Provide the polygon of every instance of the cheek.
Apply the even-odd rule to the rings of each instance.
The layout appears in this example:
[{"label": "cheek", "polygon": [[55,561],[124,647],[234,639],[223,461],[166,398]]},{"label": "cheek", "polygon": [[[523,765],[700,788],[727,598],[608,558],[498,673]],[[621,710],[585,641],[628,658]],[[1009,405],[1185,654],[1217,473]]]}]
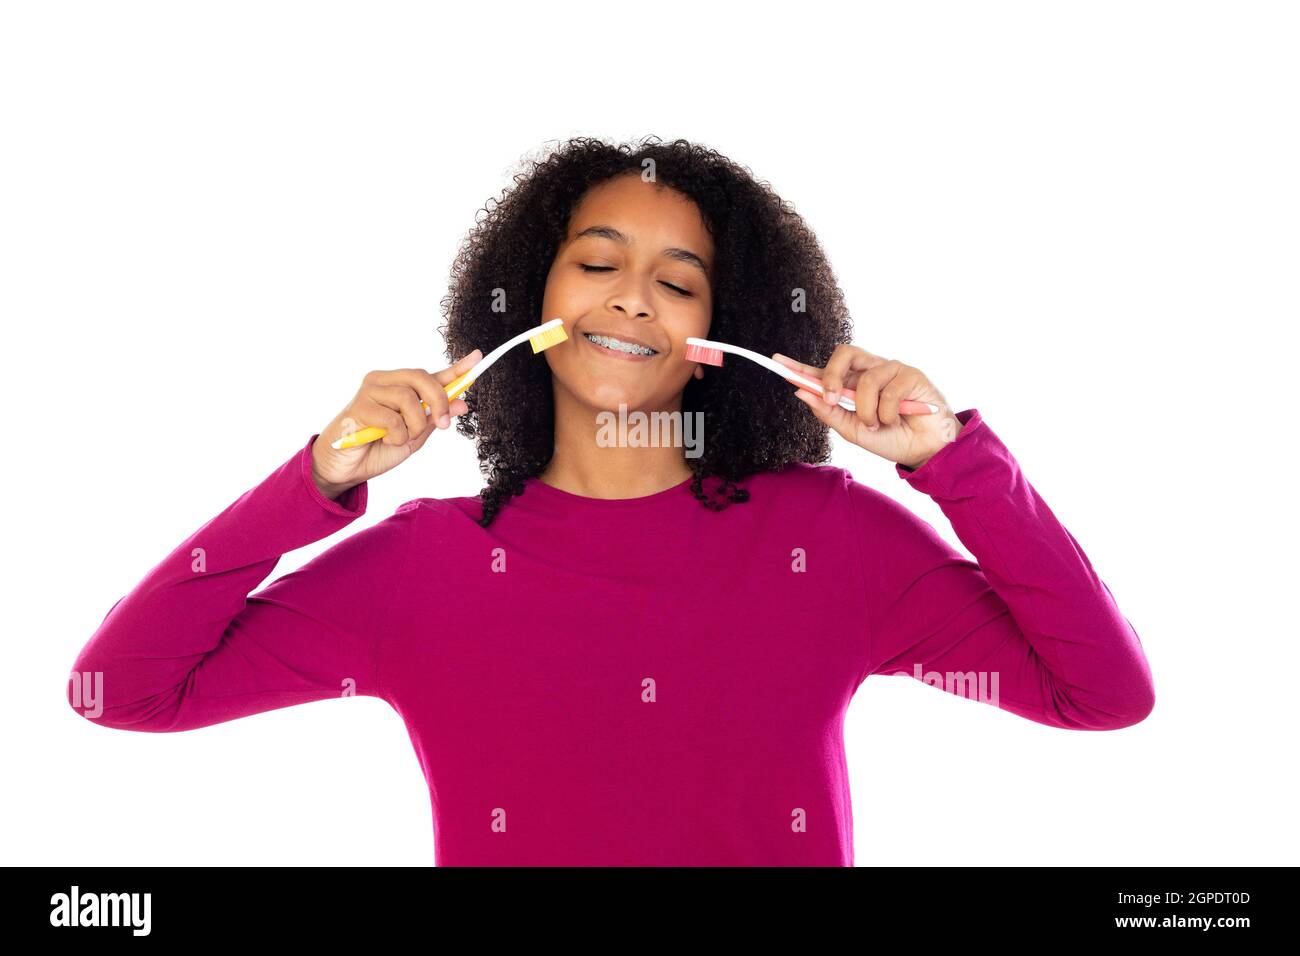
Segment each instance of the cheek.
[{"label": "cheek", "polygon": [[554,304],[563,301],[566,296],[565,289],[565,283],[561,272],[554,268],[548,273],[543,292],[543,302],[546,311],[551,311]]},{"label": "cheek", "polygon": [[561,309],[567,303],[578,303],[584,301],[592,295],[590,288],[581,281],[579,277],[562,270],[555,270],[548,277],[544,293],[544,300]]},{"label": "cheek", "polygon": [[671,333],[674,344],[674,348],[679,354],[683,354],[687,346],[686,337],[708,338],[712,319],[711,310],[707,304],[702,304],[681,312],[674,320]]}]

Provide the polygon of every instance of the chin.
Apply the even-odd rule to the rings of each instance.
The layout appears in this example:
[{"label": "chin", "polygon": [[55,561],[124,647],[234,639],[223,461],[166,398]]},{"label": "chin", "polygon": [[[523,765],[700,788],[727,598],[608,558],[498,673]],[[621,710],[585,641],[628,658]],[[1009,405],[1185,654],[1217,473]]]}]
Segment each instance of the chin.
[{"label": "chin", "polygon": [[583,397],[587,404],[597,409],[617,412],[621,404],[625,405],[629,411],[645,407],[650,400],[648,396],[641,392],[623,388],[613,385],[604,385],[588,392]]}]

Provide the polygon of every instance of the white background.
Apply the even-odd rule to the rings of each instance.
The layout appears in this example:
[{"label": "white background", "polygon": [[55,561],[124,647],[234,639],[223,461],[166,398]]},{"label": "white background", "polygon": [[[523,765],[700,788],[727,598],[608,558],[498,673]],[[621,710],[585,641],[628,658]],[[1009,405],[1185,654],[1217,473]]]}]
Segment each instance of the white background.
[{"label": "white background", "polygon": [[[0,836],[5,862],[40,864],[432,864],[431,805],[400,717],[376,698],[321,701],[176,735],[105,731],[77,716],[63,698],[71,663],[112,605],[176,544],[293,454],[345,405],[368,369],[448,364],[435,330],[453,253],[481,205],[508,185],[516,162],[570,136],[690,138],[745,164],[800,210],[826,247],[856,321],[856,344],[923,369],[957,409],[978,407],[1094,564],[1140,635],[1155,676],[1157,708],[1141,725],[1104,733],[1058,730],[906,680],[871,678],[852,701],[847,729],[858,864],[1295,864],[1296,422],[1291,396],[1300,255],[1297,24],[1295,5],[1259,3],[1016,3],[295,4],[264,3],[12,3],[0,8],[0,316],[3,322],[5,670]],[[470,442],[449,432],[372,486],[369,512],[339,535],[284,557],[272,579],[415,497],[475,494],[482,485]],[[936,504],[898,479],[890,463],[838,440],[833,463],[902,501],[960,545]]]}]

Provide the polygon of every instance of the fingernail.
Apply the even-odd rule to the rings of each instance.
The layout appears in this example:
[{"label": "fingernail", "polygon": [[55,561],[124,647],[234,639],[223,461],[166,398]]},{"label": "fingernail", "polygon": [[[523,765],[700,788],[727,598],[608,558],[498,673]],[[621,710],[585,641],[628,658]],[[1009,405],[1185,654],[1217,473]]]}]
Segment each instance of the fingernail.
[{"label": "fingernail", "polygon": [[448,414],[443,414],[439,419],[438,424],[440,428],[447,428],[450,422],[450,418]]},{"label": "fingernail", "polygon": [[867,426],[867,430],[874,432],[879,429],[879,425],[871,425]]},{"label": "fingernail", "polygon": [[828,403],[833,405],[838,403],[839,394],[837,390],[829,390],[825,392],[825,398]]}]

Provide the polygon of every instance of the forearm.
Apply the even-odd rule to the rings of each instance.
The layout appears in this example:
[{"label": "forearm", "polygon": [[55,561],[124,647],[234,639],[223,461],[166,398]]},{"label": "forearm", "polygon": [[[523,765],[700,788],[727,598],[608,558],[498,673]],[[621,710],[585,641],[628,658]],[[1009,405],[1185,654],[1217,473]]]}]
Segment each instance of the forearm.
[{"label": "forearm", "polygon": [[[942,672],[976,670],[996,673],[1006,708],[1047,724],[1080,729],[1114,729],[1142,720],[1153,706],[1152,676],[1139,639],[1079,545],[1024,476],[1010,452],[973,410],[966,410],[962,440],[945,446],[913,473],[898,465],[898,475],[936,502],[975,561],[966,560],[928,528],[905,549],[880,554],[880,547],[867,551],[868,579],[877,578],[873,672],[908,672],[917,666]],[[880,521],[902,522],[891,510]]]}]

